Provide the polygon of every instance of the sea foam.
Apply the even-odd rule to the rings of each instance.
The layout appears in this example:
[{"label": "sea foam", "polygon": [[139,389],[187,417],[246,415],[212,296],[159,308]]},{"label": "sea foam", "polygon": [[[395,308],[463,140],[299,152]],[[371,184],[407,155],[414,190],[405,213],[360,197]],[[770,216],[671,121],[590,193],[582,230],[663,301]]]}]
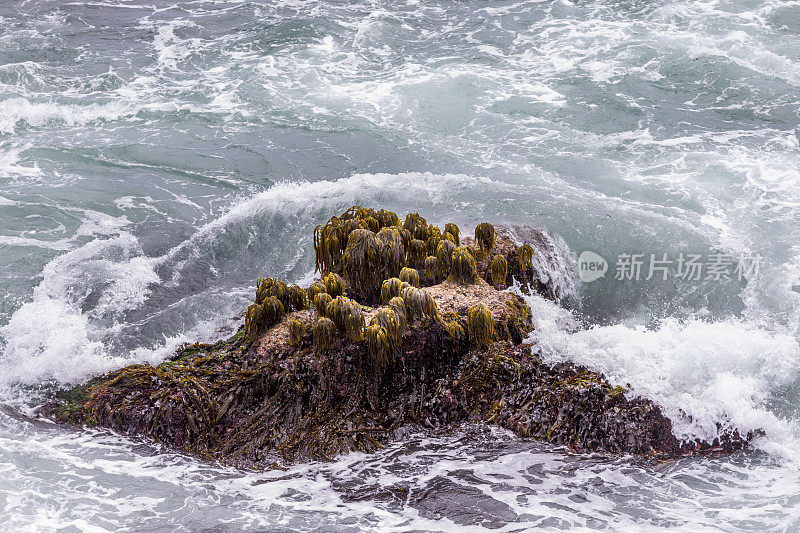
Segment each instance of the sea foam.
[{"label": "sea foam", "polygon": [[572,313],[538,296],[525,296],[533,310],[536,329],[530,340],[542,354],[544,361],[551,363],[570,361],[604,373],[615,385],[632,386],[628,396],[642,396],[656,402],[673,422],[673,432],[678,439],[711,441],[723,431],[737,430],[742,434],[763,430],[774,444],[796,442],[793,424],[772,409],[770,403],[778,389],[800,381],[800,345],[792,335],[761,328],[741,318],[712,321],[697,318],[685,320],[666,318],[653,327],[631,324],[582,327]]}]

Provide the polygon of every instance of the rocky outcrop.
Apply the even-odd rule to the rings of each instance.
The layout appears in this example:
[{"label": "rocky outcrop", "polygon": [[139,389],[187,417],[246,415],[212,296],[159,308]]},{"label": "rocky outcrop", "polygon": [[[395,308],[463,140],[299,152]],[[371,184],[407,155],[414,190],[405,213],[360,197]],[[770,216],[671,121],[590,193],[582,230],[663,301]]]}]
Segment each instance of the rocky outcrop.
[{"label": "rocky outcrop", "polygon": [[[455,224],[436,229],[415,213],[401,221],[394,213],[354,207],[315,230],[315,249],[320,279],[305,290],[271,279],[259,280],[254,300],[237,335],[217,343],[186,346],[161,365],[131,365],[64,392],[39,410],[39,414],[62,422],[107,428],[129,435],[144,436],[199,457],[249,467],[265,467],[278,462],[331,458],[351,450],[373,452],[412,425],[431,428],[471,421],[501,425],[522,436],[548,441],[574,450],[673,456],[689,449],[672,435],[671,423],[654,404],[609,384],[601,374],[568,364],[546,366],[524,341],[532,330],[531,311],[520,296],[504,290],[512,282],[556,300],[563,296],[553,277],[543,276],[534,255],[548,252],[527,244],[517,245],[508,233],[499,233],[488,223],[477,226],[474,238],[462,238]],[[702,449],[741,447],[743,439],[736,437]]]}]

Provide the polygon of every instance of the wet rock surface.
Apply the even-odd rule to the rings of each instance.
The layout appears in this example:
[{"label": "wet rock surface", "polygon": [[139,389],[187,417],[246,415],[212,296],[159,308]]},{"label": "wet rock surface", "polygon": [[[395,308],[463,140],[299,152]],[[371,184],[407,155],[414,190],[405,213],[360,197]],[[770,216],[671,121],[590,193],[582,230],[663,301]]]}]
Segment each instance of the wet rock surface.
[{"label": "wet rock surface", "polygon": [[672,434],[672,425],[656,405],[608,382],[601,374],[571,364],[545,365],[524,341],[535,326],[524,299],[504,289],[513,283],[559,302],[566,294],[562,280],[545,270],[569,259],[560,253],[554,236],[526,227],[499,231],[481,224],[470,239],[449,223],[443,232],[412,213],[402,223],[395,213],[355,207],[315,231],[315,243],[320,279],[305,290],[269,279],[259,281],[255,301],[247,311],[245,324],[234,337],[217,343],[185,346],[161,365],[131,365],[62,392],[37,413],[60,422],[106,428],[128,435],[146,437],[202,458],[245,467],[265,468],[281,462],[331,458],[350,451],[374,452],[412,426],[440,429],[466,421],[500,425],[523,437],[539,439],[580,452],[594,451],[668,457],[686,453],[734,450],[747,441],[737,434],[715,443],[680,443]]}]

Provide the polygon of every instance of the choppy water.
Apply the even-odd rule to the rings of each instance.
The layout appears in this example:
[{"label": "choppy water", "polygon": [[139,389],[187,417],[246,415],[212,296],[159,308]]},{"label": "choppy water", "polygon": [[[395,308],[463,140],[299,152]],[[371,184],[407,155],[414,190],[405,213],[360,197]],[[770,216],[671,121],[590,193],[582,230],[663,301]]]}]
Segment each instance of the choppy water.
[{"label": "choppy water", "polygon": [[[772,1],[307,2],[11,1],[0,2],[0,386],[0,528],[11,530],[377,530],[570,528],[759,530],[800,528],[800,2]],[[577,286],[569,312],[532,298],[538,329],[534,340],[549,359],[587,363],[662,405],[683,437],[713,438],[718,426],[766,431],[751,450],[726,458],[687,459],[663,464],[571,455],[495,431],[465,426],[457,436],[414,437],[375,456],[350,455],[334,463],[298,466],[282,472],[244,474],[203,464],[107,434],[75,431],[20,417],[54,386],[133,361],[158,361],[184,340],[214,339],[233,329],[257,277],[270,273],[293,281],[308,280],[313,269],[312,228],[355,203],[418,211],[436,223],[473,224],[477,221],[545,226],[562,235],[573,254],[589,248],[612,260],[619,252],[762,254],[761,276],[741,281],[596,282]]]}]

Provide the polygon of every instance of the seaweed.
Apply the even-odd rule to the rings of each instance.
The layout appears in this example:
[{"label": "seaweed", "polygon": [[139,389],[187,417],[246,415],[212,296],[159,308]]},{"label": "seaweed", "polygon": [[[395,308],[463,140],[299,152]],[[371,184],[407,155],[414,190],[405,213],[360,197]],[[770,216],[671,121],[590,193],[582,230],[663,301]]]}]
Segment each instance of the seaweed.
[{"label": "seaweed", "polygon": [[427,248],[425,242],[418,239],[413,239],[410,243],[407,255],[407,264],[412,267],[417,269],[422,268],[427,254]]},{"label": "seaweed", "polygon": [[407,316],[409,323],[425,318],[438,319],[438,311],[436,303],[427,291],[410,286],[402,288],[401,295],[404,302]]},{"label": "seaweed", "polygon": [[508,271],[507,259],[502,255],[496,254],[489,263],[489,273],[492,285],[498,289],[504,289],[506,286],[506,279]]},{"label": "seaweed", "polygon": [[494,226],[491,224],[485,222],[477,225],[475,229],[475,241],[482,250],[489,252],[493,250],[496,240],[496,232]]},{"label": "seaweed", "polygon": [[377,324],[371,324],[366,328],[364,333],[367,350],[371,357],[373,366],[379,378],[388,362],[389,352],[389,345],[388,334],[386,330]]},{"label": "seaweed", "polygon": [[412,268],[404,267],[400,272],[398,277],[401,282],[404,282],[417,288],[421,287],[420,286],[420,278],[419,274],[417,270]]},{"label": "seaweed", "polygon": [[444,279],[449,276],[452,264],[452,257],[457,248],[457,246],[450,240],[443,240],[437,245],[436,256],[437,261],[436,266],[437,274],[440,279]]},{"label": "seaweed", "polygon": [[272,286],[276,281],[274,278],[264,278],[257,281],[257,286],[255,302],[257,304],[261,304],[265,298],[271,295],[270,290]]},{"label": "seaweed", "polygon": [[470,307],[467,313],[469,334],[477,345],[482,348],[486,348],[492,343],[494,336],[494,320],[490,311],[484,304],[479,303]]},{"label": "seaweed", "polygon": [[460,341],[464,340],[465,336],[465,332],[463,326],[457,321],[453,320],[446,323],[445,327],[450,337],[454,341]]},{"label": "seaweed", "polygon": [[267,291],[267,298],[273,297],[280,301],[284,309],[291,309],[289,294],[289,289],[286,283],[282,281],[274,281]]},{"label": "seaweed", "polygon": [[253,304],[248,307],[245,316],[245,336],[248,342],[253,342],[268,329],[281,320],[285,313],[283,303],[275,296],[269,296],[260,304]]},{"label": "seaweed", "polygon": [[533,248],[527,243],[517,249],[517,260],[519,268],[523,271],[531,266],[532,258],[534,253]]},{"label": "seaweed", "polygon": [[404,299],[399,296],[395,296],[388,301],[388,307],[395,311],[398,316],[402,322],[404,330],[407,326],[408,320],[408,316]]},{"label": "seaweed", "polygon": [[426,243],[427,253],[430,255],[435,255],[437,248],[439,244],[442,240],[442,236],[441,232],[438,227],[432,226],[429,227],[428,236]]},{"label": "seaweed", "polygon": [[438,280],[439,276],[439,262],[436,256],[429,256],[425,258],[424,265],[425,276],[427,281],[433,284]]},{"label": "seaweed", "polygon": [[384,278],[383,273],[383,245],[373,232],[363,229],[357,229],[351,233],[345,251],[343,261],[344,271],[350,286],[357,299],[368,299],[380,290],[380,286]]},{"label": "seaweed", "polygon": [[393,277],[397,276],[404,264],[405,250],[402,237],[397,227],[384,227],[377,233],[377,237],[382,245],[383,269],[382,275],[385,277]]},{"label": "seaweed", "polygon": [[293,346],[299,345],[302,341],[306,329],[305,324],[301,321],[297,319],[291,319],[288,324],[289,336],[289,344]]},{"label": "seaweed", "polygon": [[458,248],[452,253],[451,260],[450,278],[455,282],[465,284],[474,283],[478,280],[477,269],[477,263],[475,258],[469,248],[463,246]]},{"label": "seaweed", "polygon": [[456,247],[460,245],[460,233],[459,229],[457,225],[453,223],[448,223],[445,225],[445,229],[443,233],[443,238],[447,238],[447,235],[450,235],[452,237],[452,241],[456,246]]},{"label": "seaweed", "polygon": [[403,224],[403,228],[410,232],[414,239],[424,240],[427,236],[427,221],[417,213],[408,213]]},{"label": "seaweed", "polygon": [[334,298],[343,295],[345,290],[345,283],[341,276],[332,272],[328,272],[322,280],[322,282],[326,288],[326,292]]},{"label": "seaweed", "polygon": [[395,277],[384,280],[381,287],[381,302],[386,303],[394,297],[398,296],[402,287],[403,281],[398,278]]},{"label": "seaweed", "polygon": [[310,285],[306,290],[307,296],[307,300],[313,304],[316,295],[323,293],[327,293],[328,289],[324,282],[322,280],[318,280]]},{"label": "seaweed", "polygon": [[397,214],[391,211],[381,209],[377,211],[376,216],[382,228],[393,226],[400,226],[399,218]]},{"label": "seaweed", "polygon": [[345,334],[353,341],[358,341],[362,339],[365,320],[361,307],[356,301],[343,296],[340,296],[333,299],[328,305],[326,309],[326,316],[330,318],[334,323],[339,331]]},{"label": "seaweed", "polygon": [[325,317],[326,315],[328,305],[333,299],[330,294],[324,292],[322,293],[318,293],[314,298],[312,304],[314,309],[319,317]]},{"label": "seaweed", "polygon": [[378,310],[370,325],[365,330],[365,341],[372,358],[373,366],[376,370],[379,379],[391,359],[399,355],[403,335],[405,328],[405,318],[392,307],[383,307]]},{"label": "seaweed", "polygon": [[329,349],[333,344],[336,334],[336,326],[331,319],[324,317],[319,317],[315,323],[313,329],[313,342],[314,346],[317,351],[323,351]]},{"label": "seaweed", "polygon": [[288,287],[288,304],[287,309],[295,311],[306,309],[307,305],[307,298],[306,291],[301,288],[297,285],[292,285]]}]

